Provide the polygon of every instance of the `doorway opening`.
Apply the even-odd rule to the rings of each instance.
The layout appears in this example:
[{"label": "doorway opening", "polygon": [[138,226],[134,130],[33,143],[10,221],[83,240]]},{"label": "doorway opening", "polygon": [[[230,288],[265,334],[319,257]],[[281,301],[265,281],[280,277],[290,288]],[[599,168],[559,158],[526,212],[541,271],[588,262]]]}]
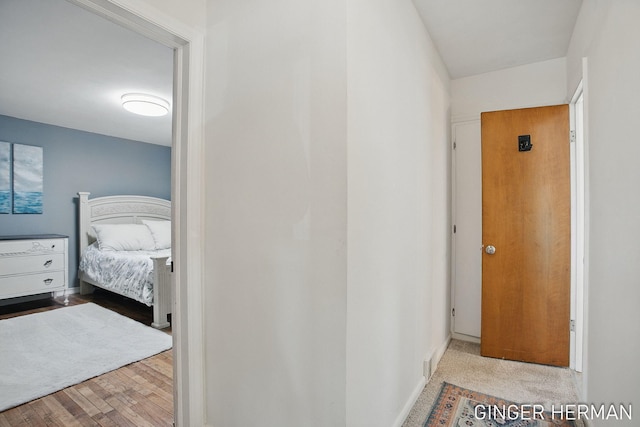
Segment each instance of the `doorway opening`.
[{"label": "doorway opening", "polygon": [[174,54],[172,147],[171,164],[172,238],[172,322],[174,389],[174,418],[176,426],[204,425],[204,366],[202,318],[203,282],[202,271],[203,221],[202,180],[202,163],[204,144],[203,122],[204,86],[204,34],[145,4],[123,1],[118,6],[109,0],[68,0],[71,2],[111,21],[173,49]]}]

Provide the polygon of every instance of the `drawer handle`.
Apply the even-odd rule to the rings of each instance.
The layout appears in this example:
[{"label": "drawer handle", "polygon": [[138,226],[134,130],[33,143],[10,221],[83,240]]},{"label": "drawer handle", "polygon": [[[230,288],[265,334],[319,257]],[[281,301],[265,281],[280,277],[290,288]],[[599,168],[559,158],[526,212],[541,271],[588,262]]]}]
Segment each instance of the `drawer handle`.
[{"label": "drawer handle", "polygon": [[43,281],[46,286],[50,285],[53,281],[53,279],[49,278],[48,279],[44,279]]},{"label": "drawer handle", "polygon": [[53,261],[52,260],[48,260],[44,263],[44,268],[45,266],[47,268],[51,266]]}]

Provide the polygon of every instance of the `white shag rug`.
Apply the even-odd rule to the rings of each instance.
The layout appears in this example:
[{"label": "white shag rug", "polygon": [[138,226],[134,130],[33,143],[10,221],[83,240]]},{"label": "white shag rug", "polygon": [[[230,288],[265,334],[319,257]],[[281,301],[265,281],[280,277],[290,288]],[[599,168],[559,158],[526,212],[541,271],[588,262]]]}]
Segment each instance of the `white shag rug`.
[{"label": "white shag rug", "polygon": [[35,399],[169,349],[172,345],[172,336],[92,303],[86,303],[29,315],[0,320],[0,412],[10,408]]}]

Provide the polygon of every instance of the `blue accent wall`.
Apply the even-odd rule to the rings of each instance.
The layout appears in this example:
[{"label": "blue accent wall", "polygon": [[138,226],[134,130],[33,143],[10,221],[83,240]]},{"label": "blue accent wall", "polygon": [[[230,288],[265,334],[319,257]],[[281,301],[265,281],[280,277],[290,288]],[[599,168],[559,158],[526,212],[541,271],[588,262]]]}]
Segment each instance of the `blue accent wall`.
[{"label": "blue accent wall", "polygon": [[78,249],[78,235],[77,192],[86,191],[91,193],[90,198],[118,194],[134,194],[171,199],[171,148],[163,146],[122,139],[8,117],[0,115],[0,141],[39,146],[43,147],[44,163],[44,193],[42,214],[0,214],[0,235],[41,234],[61,234],[69,236],[69,287],[77,287]]}]

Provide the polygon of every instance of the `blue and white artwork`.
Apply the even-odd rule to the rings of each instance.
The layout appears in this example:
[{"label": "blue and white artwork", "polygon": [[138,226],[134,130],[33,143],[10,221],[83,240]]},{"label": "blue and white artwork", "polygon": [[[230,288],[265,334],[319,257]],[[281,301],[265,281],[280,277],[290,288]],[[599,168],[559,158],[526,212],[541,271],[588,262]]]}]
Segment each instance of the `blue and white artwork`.
[{"label": "blue and white artwork", "polygon": [[4,142],[0,142],[0,214],[9,214],[11,211],[11,192],[10,169],[10,143]]},{"label": "blue and white artwork", "polygon": [[43,206],[43,151],[42,147],[31,146],[19,144],[13,144],[13,214],[41,214]]}]

